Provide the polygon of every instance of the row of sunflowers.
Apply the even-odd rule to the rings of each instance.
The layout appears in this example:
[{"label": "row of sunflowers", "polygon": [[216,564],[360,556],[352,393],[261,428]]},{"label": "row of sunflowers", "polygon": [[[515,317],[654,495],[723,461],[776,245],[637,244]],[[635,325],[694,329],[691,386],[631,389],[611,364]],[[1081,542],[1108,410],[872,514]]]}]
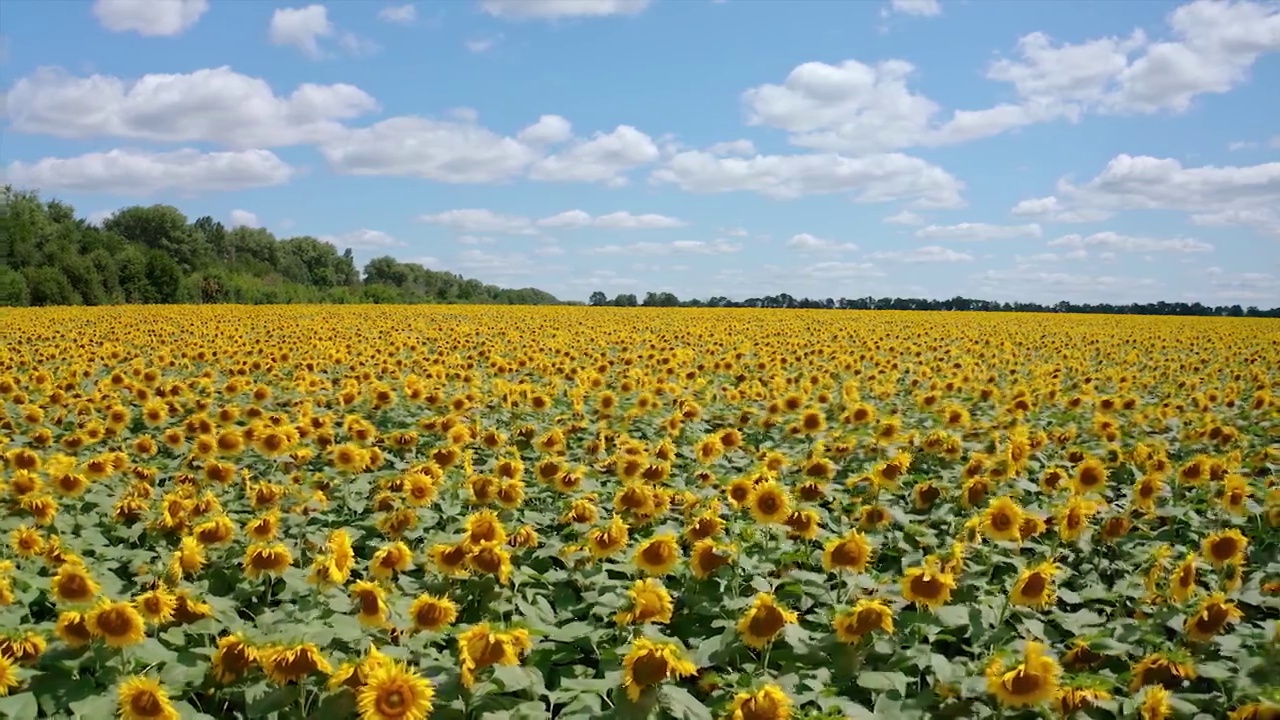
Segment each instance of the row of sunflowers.
[{"label": "row of sunflowers", "polygon": [[1280,325],[1266,320],[744,310],[299,306],[0,309],[0,718],[209,718],[518,719],[598,717],[757,720],[861,718],[1280,718]]}]

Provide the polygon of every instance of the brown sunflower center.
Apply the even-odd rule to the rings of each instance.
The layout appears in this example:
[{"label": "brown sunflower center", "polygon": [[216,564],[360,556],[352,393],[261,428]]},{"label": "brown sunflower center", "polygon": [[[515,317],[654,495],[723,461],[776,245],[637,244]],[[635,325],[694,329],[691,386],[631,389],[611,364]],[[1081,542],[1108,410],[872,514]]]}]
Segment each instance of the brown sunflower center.
[{"label": "brown sunflower center", "polygon": [[1043,687],[1044,679],[1039,674],[1022,669],[1018,669],[1006,676],[1004,683],[1007,690],[1013,695],[1023,697],[1035,694]]},{"label": "brown sunflower center", "polygon": [[658,684],[666,678],[669,670],[669,665],[667,660],[662,654],[650,651],[642,654],[636,658],[632,667],[632,676],[636,684],[642,686],[650,686]]},{"label": "brown sunflower center", "polygon": [[786,625],[786,619],[781,610],[772,606],[766,606],[754,611],[748,624],[748,628],[753,636],[766,638],[771,637],[780,631]]}]

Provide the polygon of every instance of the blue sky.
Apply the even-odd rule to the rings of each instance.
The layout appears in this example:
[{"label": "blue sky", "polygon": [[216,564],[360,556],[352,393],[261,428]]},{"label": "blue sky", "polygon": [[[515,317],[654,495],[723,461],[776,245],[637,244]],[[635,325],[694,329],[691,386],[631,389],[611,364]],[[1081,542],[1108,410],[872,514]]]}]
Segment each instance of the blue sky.
[{"label": "blue sky", "polygon": [[690,296],[965,296],[1002,300],[1123,302],[1160,300],[1280,306],[1280,5],[1248,2],[994,2],[975,0],[480,0],[404,3],[367,0],[316,4],[238,0],[5,0],[0,27],[0,87],[6,95],[0,158],[6,181],[70,202],[94,218],[130,204],[173,203],[190,215],[266,227],[281,236],[310,234],[353,248],[360,261],[385,253],[505,286],[539,286],[565,298],[655,290]]}]

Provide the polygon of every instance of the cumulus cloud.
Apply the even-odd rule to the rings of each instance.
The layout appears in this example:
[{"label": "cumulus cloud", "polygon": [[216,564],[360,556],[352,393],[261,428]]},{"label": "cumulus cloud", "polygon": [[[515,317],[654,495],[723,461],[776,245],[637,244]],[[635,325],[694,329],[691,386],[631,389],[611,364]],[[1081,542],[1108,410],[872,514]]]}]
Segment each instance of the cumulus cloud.
[{"label": "cumulus cloud", "polygon": [[234,209],[229,212],[230,227],[234,228],[239,227],[247,227],[254,228],[263,227],[256,214],[242,209]]},{"label": "cumulus cloud", "polygon": [[256,150],[206,153],[190,148],[166,152],[150,152],[122,149],[92,153],[70,158],[46,158],[33,163],[13,162],[6,168],[6,178],[10,183],[51,191],[79,191],[118,195],[139,196],[164,192],[190,192],[238,190],[284,184],[294,175],[294,169],[270,151]]},{"label": "cumulus cloud", "polygon": [[900,14],[925,17],[939,16],[942,12],[942,8],[938,0],[891,0],[890,4],[890,8],[892,12]]},{"label": "cumulus cloud", "polygon": [[386,6],[380,9],[376,16],[378,20],[395,24],[407,25],[415,22],[417,18],[416,7],[410,3],[410,4]]},{"label": "cumulus cloud", "polygon": [[208,0],[95,0],[92,7],[93,13],[104,28],[113,32],[134,32],[142,36],[178,36],[195,26],[209,7]]},{"label": "cumulus cloud", "polygon": [[648,256],[656,255],[683,254],[719,255],[735,253],[742,249],[742,245],[719,239],[711,241],[683,240],[662,243],[656,242],[640,242],[625,244],[608,244],[594,247],[586,250],[586,254],[601,255]]},{"label": "cumulus cloud", "polygon": [[322,235],[318,239],[331,244],[338,248],[349,248],[357,250],[378,250],[405,246],[407,244],[385,232],[369,229],[359,229],[340,235]]},{"label": "cumulus cloud", "polygon": [[645,10],[650,4],[650,0],[480,0],[479,4],[482,11],[492,16],[512,20],[542,19],[547,20],[574,18],[603,17],[613,15],[636,15]]},{"label": "cumulus cloud", "polygon": [[379,109],[375,99],[353,84],[302,84],[286,96],[278,96],[266,81],[238,73],[226,66],[180,74],[151,73],[131,81],[108,75],[76,77],[59,68],[41,68],[14,83],[7,95],[7,112],[11,130],[75,139],[111,137],[161,142],[212,142],[239,149],[282,146],[326,141],[342,135],[343,123]]},{"label": "cumulus cloud", "polygon": [[974,257],[970,254],[939,246],[925,246],[914,249],[902,251],[882,251],[870,253],[868,258],[875,260],[910,263],[952,263],[973,261]]},{"label": "cumulus cloud", "polygon": [[785,244],[787,247],[795,249],[803,253],[836,253],[856,251],[859,247],[855,244],[848,242],[839,242],[832,240],[820,238],[808,233],[801,233],[792,236]]},{"label": "cumulus cloud", "polygon": [[930,225],[914,232],[916,237],[926,239],[974,241],[1028,238],[1037,238],[1042,236],[1042,228],[1036,223],[1021,225],[996,225],[984,223],[962,223],[948,226]]},{"label": "cumulus cloud", "polygon": [[546,229],[577,229],[589,227],[616,230],[669,229],[683,227],[688,224],[677,218],[652,213],[636,214],[626,211],[621,211],[595,216],[578,209],[566,211],[536,220],[524,216],[499,214],[486,209],[457,209],[439,213],[419,216],[418,221],[443,226],[458,232],[474,234],[491,233],[495,234],[536,235]]},{"label": "cumulus cloud", "polygon": [[1214,245],[1191,238],[1158,239],[1125,235],[1107,231],[1085,236],[1077,234],[1066,235],[1049,241],[1047,246],[1071,249],[1095,249],[1113,252],[1138,253],[1157,253],[1161,252],[1180,253],[1206,253],[1214,251]]},{"label": "cumulus cloud", "polygon": [[[338,46],[350,55],[364,55],[379,49],[373,41],[356,35],[349,31],[342,31],[329,19],[327,8],[319,3],[299,8],[279,8],[274,11],[268,27],[268,37],[270,42],[275,45],[295,48],[308,58],[319,59],[326,55],[321,41],[336,37]],[[404,16],[403,7],[393,10],[392,16]],[[379,18],[387,20],[380,11]]]},{"label": "cumulus cloud", "polygon": [[609,133],[597,132],[591,138],[578,140],[559,152],[540,159],[533,163],[529,173],[530,179],[548,181],[600,182],[614,186],[626,184],[627,180],[623,173],[636,167],[653,162],[659,158],[659,149],[648,135],[630,126],[622,125]]}]

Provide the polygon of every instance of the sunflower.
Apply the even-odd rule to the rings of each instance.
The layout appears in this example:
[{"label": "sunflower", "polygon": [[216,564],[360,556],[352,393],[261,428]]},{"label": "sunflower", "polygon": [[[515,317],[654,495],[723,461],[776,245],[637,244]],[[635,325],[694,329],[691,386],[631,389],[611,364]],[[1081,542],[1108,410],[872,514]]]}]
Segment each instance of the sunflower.
[{"label": "sunflower", "polygon": [[328,674],[333,670],[314,643],[308,642],[293,647],[275,646],[265,648],[259,652],[259,661],[263,669],[270,679],[280,685],[297,682],[314,673]]},{"label": "sunflower", "polygon": [[193,536],[184,536],[179,543],[178,547],[172,554],[167,570],[174,581],[180,580],[184,577],[198,573],[204,566],[206,562],[206,555],[203,547]]},{"label": "sunflower", "polygon": [[84,646],[91,642],[93,636],[87,624],[85,615],[77,611],[63,611],[58,617],[55,627],[55,633],[60,640],[67,645],[74,648]]},{"label": "sunflower", "polygon": [[1214,568],[1220,568],[1230,563],[1240,564],[1244,559],[1248,544],[1248,540],[1236,527],[1226,530],[1213,533],[1202,542],[1201,553]]},{"label": "sunflower", "polygon": [[142,616],[149,622],[156,625],[167,623],[173,619],[177,603],[174,595],[166,590],[161,586],[141,594],[134,599],[134,605]]},{"label": "sunflower", "polygon": [[43,636],[36,632],[28,632],[22,635],[16,635],[0,636],[0,655],[19,665],[31,666],[35,664],[45,652],[47,648],[47,643]]},{"label": "sunflower", "polygon": [[757,690],[740,692],[736,694],[731,703],[726,720],[790,720],[793,712],[793,701],[780,686],[769,682]]},{"label": "sunflower", "polygon": [[111,647],[120,648],[143,642],[145,638],[145,621],[143,617],[131,603],[122,601],[108,601],[104,600],[86,614],[86,624],[95,637],[100,638]]},{"label": "sunflower", "polygon": [[1109,472],[1102,462],[1094,458],[1089,458],[1077,466],[1072,481],[1072,489],[1075,494],[1082,495],[1093,493],[1101,494],[1105,492]]},{"label": "sunflower", "polygon": [[1023,662],[1007,670],[1003,661],[996,657],[985,670],[988,691],[995,696],[1003,707],[1022,707],[1042,704],[1054,698],[1058,690],[1061,668],[1055,660],[1046,654],[1046,648],[1042,643],[1027,640],[1024,651]]},{"label": "sunflower", "polygon": [[365,580],[359,580],[353,585],[350,591],[351,598],[358,611],[357,617],[362,626],[375,628],[387,625],[390,610],[385,600],[386,592],[378,583]]},{"label": "sunflower", "polygon": [[992,501],[982,515],[982,527],[985,534],[991,539],[1010,542],[1017,542],[1021,539],[1020,530],[1024,514],[1022,508],[1011,498],[1007,496],[1001,496]]},{"label": "sunflower", "polygon": [[617,625],[637,625],[647,623],[664,624],[670,622],[674,608],[674,603],[671,595],[658,579],[654,578],[637,579],[627,592],[631,607],[618,613],[615,618]]},{"label": "sunflower", "polygon": [[486,508],[473,513],[466,518],[464,525],[465,536],[463,543],[470,546],[476,546],[486,542],[504,543],[507,538],[507,532],[496,512]]},{"label": "sunflower", "polygon": [[1093,708],[1100,701],[1112,699],[1111,693],[1100,687],[1092,687],[1085,685],[1059,687],[1053,699],[1054,708],[1062,718],[1072,717],[1075,713]]},{"label": "sunflower", "polygon": [[[413,551],[401,540],[381,546],[374,554],[369,564],[369,574],[377,580],[389,580],[398,572],[407,572],[413,565]],[[504,534],[501,540],[505,540]]]},{"label": "sunflower", "polygon": [[865,535],[856,530],[850,530],[845,536],[828,541],[823,551],[823,565],[826,571],[831,572],[849,571],[859,573],[865,571],[871,559],[872,549],[870,544]]},{"label": "sunflower", "polygon": [[364,679],[364,683],[357,694],[357,704],[360,720],[426,720],[432,712],[435,688],[429,680],[420,676],[405,663],[387,662],[374,667]]},{"label": "sunflower", "polygon": [[695,542],[723,534],[726,524],[724,519],[720,517],[718,509],[713,509],[697,516],[686,526],[685,535],[688,539]]},{"label": "sunflower", "polygon": [[44,552],[46,541],[40,531],[29,526],[22,526],[11,532],[11,545],[19,557],[34,557]]},{"label": "sunflower", "polygon": [[607,558],[622,550],[629,543],[629,527],[621,517],[615,515],[605,527],[591,529],[587,534],[587,546],[592,556],[597,559]]},{"label": "sunflower", "polygon": [[916,510],[924,512],[930,510],[933,506],[942,496],[942,491],[932,482],[926,481],[915,486],[912,491],[913,503]]},{"label": "sunflower", "polygon": [[696,674],[698,669],[675,644],[667,642],[657,642],[644,637],[636,639],[631,649],[624,658],[624,675],[623,686],[632,702],[638,702],[644,691],[659,684],[668,678],[681,678]]},{"label": "sunflower", "polygon": [[670,573],[680,561],[681,557],[676,535],[672,533],[665,533],[649,539],[639,545],[635,552],[633,561],[637,568],[650,575],[664,575]]},{"label": "sunflower", "polygon": [[100,590],[100,586],[92,577],[88,569],[79,562],[69,562],[62,565],[51,581],[51,589],[55,599],[59,602],[72,604],[85,603],[93,600]]},{"label": "sunflower", "polygon": [[1243,614],[1236,603],[1227,601],[1225,593],[1216,593],[1201,602],[1195,612],[1185,620],[1184,631],[1192,641],[1208,641],[1223,631],[1226,627],[1242,618]]},{"label": "sunflower", "polygon": [[531,650],[532,642],[528,631],[524,629],[517,629],[506,631],[495,631],[486,623],[480,623],[461,633],[457,638],[461,682],[464,688],[473,687],[475,680],[475,673],[485,668],[496,665],[511,666],[519,665],[520,657]]},{"label": "sunflower", "polygon": [[1138,709],[1138,717],[1142,720],[1166,720],[1172,716],[1172,707],[1170,702],[1171,694],[1167,689],[1159,685],[1152,685],[1145,689],[1142,702]]},{"label": "sunflower", "polygon": [[908,601],[935,611],[949,601],[957,584],[954,574],[943,571],[939,558],[935,555],[929,555],[922,565],[910,568],[905,573],[901,582],[903,598]]},{"label": "sunflower", "polygon": [[1059,571],[1057,565],[1050,561],[1022,570],[1015,582],[1009,599],[1010,603],[1017,606],[1029,607],[1042,610],[1052,605],[1055,599],[1055,594],[1052,583],[1054,577]]},{"label": "sunflower", "polygon": [[851,644],[856,642],[865,636],[877,630],[891,635],[894,631],[893,612],[889,607],[879,600],[862,599],[857,602],[853,608],[837,614],[833,621],[833,627],[840,642]]},{"label": "sunflower", "polygon": [[0,655],[0,697],[7,697],[12,689],[20,687],[22,682],[18,674],[18,670],[15,664],[4,655]]},{"label": "sunflower", "polygon": [[690,552],[690,570],[697,579],[704,579],[712,574],[719,568],[732,562],[733,554],[733,546],[721,546],[713,538],[706,538],[696,542]]},{"label": "sunflower", "polygon": [[793,510],[784,521],[788,529],[788,538],[799,540],[811,540],[817,537],[820,529],[821,519],[817,512],[809,508]]},{"label": "sunflower", "polygon": [[779,604],[774,594],[762,592],[756,595],[751,605],[738,621],[737,630],[747,645],[760,650],[774,640],[786,625],[798,622],[798,614]]},{"label": "sunflower", "polygon": [[252,579],[257,579],[263,575],[281,575],[292,563],[293,557],[288,547],[280,543],[269,545],[262,543],[253,543],[247,547],[242,562],[242,566],[246,575]]},{"label": "sunflower", "polygon": [[455,577],[468,575],[467,562],[469,554],[466,546],[461,544],[453,545],[438,543],[431,547],[429,554],[437,569],[443,574]]},{"label": "sunflower", "polygon": [[426,631],[437,632],[442,630],[455,622],[458,615],[457,605],[447,597],[433,595],[428,593],[424,593],[415,599],[409,609],[409,615],[412,622],[414,631]]},{"label": "sunflower", "polygon": [[756,522],[763,525],[784,523],[790,513],[791,505],[789,494],[783,486],[776,480],[766,480],[753,487],[746,503],[752,515]]},{"label": "sunflower", "polygon": [[1228,720],[1280,720],[1280,704],[1265,702],[1253,702],[1239,707],[1230,713]]},{"label": "sunflower", "polygon": [[122,720],[179,720],[180,716],[162,685],[155,679],[142,675],[132,675],[122,682],[118,691],[118,701],[119,715]]},{"label": "sunflower", "polygon": [[236,633],[219,638],[211,663],[211,671],[217,681],[224,684],[230,684],[247,672],[259,659],[259,654],[257,650],[245,641],[239,633]]},{"label": "sunflower", "polygon": [[1183,680],[1193,679],[1198,675],[1194,665],[1176,657],[1171,657],[1163,653],[1150,653],[1132,666],[1129,688],[1130,694],[1137,694],[1143,686],[1158,685],[1180,685]]},{"label": "sunflower", "polygon": [[1169,584],[1169,594],[1174,601],[1180,603],[1185,602],[1191,598],[1197,588],[1197,570],[1196,565],[1197,555],[1193,552],[1187,554],[1184,559],[1174,570],[1172,580]]}]

